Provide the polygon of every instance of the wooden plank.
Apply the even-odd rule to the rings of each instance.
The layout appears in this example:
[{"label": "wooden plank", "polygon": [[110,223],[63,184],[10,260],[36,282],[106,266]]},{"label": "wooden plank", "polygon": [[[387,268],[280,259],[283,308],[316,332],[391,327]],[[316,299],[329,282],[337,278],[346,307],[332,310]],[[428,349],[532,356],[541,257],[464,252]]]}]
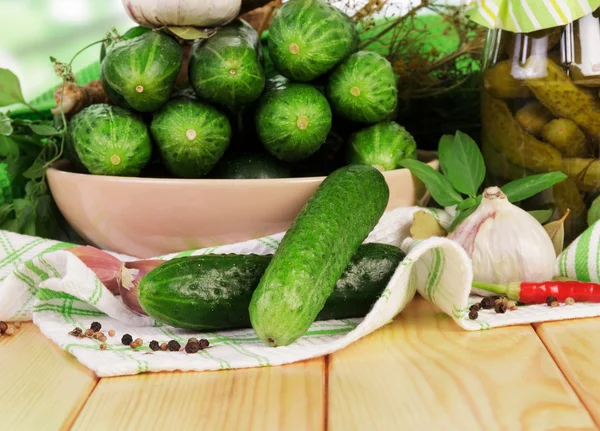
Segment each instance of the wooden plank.
[{"label": "wooden plank", "polygon": [[70,426],[88,397],[95,387],[97,380],[94,374],[44,336],[33,323],[26,323],[13,337],[0,337],[0,362],[2,369],[0,381],[0,429],[11,430],[47,430],[66,429]]},{"label": "wooden plank", "polygon": [[571,385],[596,422],[600,425],[600,375],[599,371],[600,365],[600,318],[589,318],[555,322],[547,322],[534,325],[535,329],[548,350]]},{"label": "wooden plank", "polygon": [[329,356],[329,401],[328,422],[330,431],[407,429],[414,430],[462,429],[511,430],[596,429],[592,419],[550,356],[530,325],[493,329],[488,331],[468,332],[460,328],[449,318],[420,297],[412,302],[395,321],[343,350]]},{"label": "wooden plank", "polygon": [[258,368],[211,372],[163,373],[102,379],[83,409],[74,426],[74,430],[137,430],[141,429],[214,430],[261,430],[319,430],[324,428],[325,372],[325,358],[320,358],[304,362],[278,367]]}]

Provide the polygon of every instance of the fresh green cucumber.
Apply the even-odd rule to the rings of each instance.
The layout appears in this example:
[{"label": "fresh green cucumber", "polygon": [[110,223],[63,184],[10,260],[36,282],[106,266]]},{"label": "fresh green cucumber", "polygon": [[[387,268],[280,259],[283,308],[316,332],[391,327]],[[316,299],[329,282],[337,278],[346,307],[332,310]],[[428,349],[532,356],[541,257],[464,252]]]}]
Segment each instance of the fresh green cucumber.
[{"label": "fresh green cucumber", "polygon": [[108,89],[107,94],[115,102],[121,105],[125,102],[134,109],[141,112],[153,112],[160,108],[169,98],[173,90],[176,79],[182,65],[182,50],[178,43],[170,37],[158,32],[150,31],[132,39],[119,42],[107,53],[102,63],[101,74],[104,89]]},{"label": "fresh green cucumber", "polygon": [[340,10],[323,0],[289,0],[277,12],[270,26],[268,44],[269,54],[276,69],[283,75],[295,81],[308,82],[328,72],[347,56],[356,51],[359,40],[357,29],[352,21]]},{"label": "fresh green cucumber", "polygon": [[289,178],[291,175],[290,169],[279,161],[268,155],[262,154],[246,154],[234,158],[230,160],[225,161],[218,171],[218,177],[229,179],[259,179],[282,178]]},{"label": "fresh green cucumber", "polygon": [[145,165],[149,162],[152,151],[151,141],[146,125],[137,115],[118,107],[105,104],[96,104],[86,108],[73,117],[69,125],[70,142],[81,162],[90,173],[98,175],[131,176],[138,176]]},{"label": "fresh green cucumber", "polygon": [[385,57],[373,52],[361,51],[353,54],[341,63],[334,71],[329,78],[326,92],[332,108],[335,113],[353,121],[367,123],[376,123],[388,119],[395,109],[397,104],[398,94],[396,80],[391,64]]},{"label": "fresh green cucumber", "polygon": [[289,83],[275,77],[269,85],[271,89],[262,96],[256,113],[256,127],[259,138],[265,148],[273,155],[282,161],[293,162],[304,159],[315,153],[325,141],[332,125],[332,115],[330,106],[325,96],[312,86],[307,84]]},{"label": "fresh green cucumber", "polygon": [[[252,295],[273,255],[202,255],[175,259],[162,264],[144,276],[138,286],[139,301],[143,311],[159,322],[178,327],[200,330],[221,330],[250,327],[248,308]],[[403,252],[395,246],[370,243],[358,248],[319,315],[318,320],[338,319],[365,316],[386,286],[404,256]]]},{"label": "fresh green cucumber", "polygon": [[375,168],[364,165],[351,165],[336,170],[321,183],[314,194],[304,207],[284,236],[274,256],[254,293],[249,307],[251,323],[259,338],[270,346],[282,346],[291,344],[307,331],[323,307],[353,255],[383,214],[389,199],[389,190],[383,175]]},{"label": "fresh green cucumber", "polygon": [[238,106],[250,103],[258,99],[262,92],[265,84],[265,76],[262,64],[263,55],[262,48],[258,34],[247,22],[238,19],[218,30],[216,34],[207,39],[202,39],[195,43],[190,59],[189,70],[190,81],[199,97],[214,103],[230,106]]},{"label": "fresh green cucumber", "polygon": [[405,159],[416,159],[417,146],[413,137],[405,128],[394,122],[389,121],[376,124],[359,131],[352,135],[349,141],[347,157],[348,164],[364,164],[373,166],[386,171],[393,170],[400,168],[400,162]]},{"label": "fresh green cucumber", "polygon": [[185,178],[199,178],[211,171],[224,154],[229,145],[231,137],[231,127],[228,119],[223,113],[207,103],[183,97],[170,101],[155,115],[150,128],[153,136],[159,148],[165,164],[174,175]]}]

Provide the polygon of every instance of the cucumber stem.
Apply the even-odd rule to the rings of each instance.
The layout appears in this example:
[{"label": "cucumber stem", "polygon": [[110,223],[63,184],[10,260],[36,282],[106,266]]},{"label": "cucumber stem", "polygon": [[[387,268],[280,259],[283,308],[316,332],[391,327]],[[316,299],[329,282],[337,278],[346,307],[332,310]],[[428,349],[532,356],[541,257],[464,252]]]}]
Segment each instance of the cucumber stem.
[{"label": "cucumber stem", "polygon": [[136,92],[141,93],[144,91],[144,87],[142,85],[138,85],[136,88]]},{"label": "cucumber stem", "polygon": [[351,88],[350,93],[351,95],[356,97],[360,96],[361,92],[360,88],[359,88],[355,86]]},{"label": "cucumber stem", "polygon": [[503,285],[483,283],[474,281],[472,283],[473,287],[489,292],[498,294],[499,295],[504,295],[510,299],[515,301],[519,301],[520,295],[520,283],[512,283],[508,285]]},{"label": "cucumber stem", "polygon": [[110,158],[111,163],[116,166],[117,164],[118,166],[121,162],[121,158],[117,155],[112,155]]},{"label": "cucumber stem", "polygon": [[299,53],[300,49],[298,45],[299,44],[293,43],[289,45],[289,51],[293,54],[295,55]]}]

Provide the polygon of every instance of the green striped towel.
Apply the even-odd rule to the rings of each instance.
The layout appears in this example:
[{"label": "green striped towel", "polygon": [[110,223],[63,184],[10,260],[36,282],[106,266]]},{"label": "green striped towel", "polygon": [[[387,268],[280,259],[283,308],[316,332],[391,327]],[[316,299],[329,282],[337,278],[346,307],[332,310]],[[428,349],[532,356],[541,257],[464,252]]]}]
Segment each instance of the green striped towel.
[{"label": "green striped towel", "polygon": [[488,28],[502,29],[518,33],[525,33],[558,26],[565,25],[593,12],[600,6],[600,0],[474,0],[468,12],[472,20]]},{"label": "green striped towel", "polygon": [[[46,336],[100,376],[115,376],[157,371],[190,370],[200,371],[277,365],[299,361],[327,354],[343,348],[388,323],[411,301],[417,291],[451,317],[458,325],[467,330],[476,330],[541,321],[600,315],[600,304],[579,303],[566,307],[550,308],[544,305],[521,307],[516,311],[501,315],[489,310],[481,310],[479,319],[473,321],[468,318],[468,308],[478,299],[470,295],[472,268],[466,253],[455,243],[445,238],[435,238],[415,242],[408,237],[414,213],[423,208],[413,207],[398,209],[385,214],[366,241],[399,245],[407,251],[407,256],[399,266],[380,298],[365,319],[332,320],[314,323],[306,335],[290,346],[271,348],[263,344],[251,329],[205,333],[176,329],[131,312],[117,296],[113,296],[81,261],[68,251],[72,245],[0,231],[0,321],[32,320]],[[167,259],[182,255],[195,255],[209,253],[270,254],[276,249],[284,233],[280,234],[236,244],[169,255]],[[147,344],[152,340],[164,342],[174,339],[182,344],[190,337],[207,338],[212,346],[196,354],[150,351]],[[107,351],[101,351],[99,342],[92,339],[79,339],[67,334],[75,327],[88,328],[93,321],[100,322],[104,330],[114,329],[118,335],[107,340]],[[119,342],[124,333],[144,339],[145,345],[135,351]],[[441,210],[428,209],[445,228],[450,224],[453,216]],[[589,237],[588,245],[597,244],[590,255],[598,256],[598,232],[583,235],[581,239]],[[131,257],[115,255],[122,260],[131,260]]]}]

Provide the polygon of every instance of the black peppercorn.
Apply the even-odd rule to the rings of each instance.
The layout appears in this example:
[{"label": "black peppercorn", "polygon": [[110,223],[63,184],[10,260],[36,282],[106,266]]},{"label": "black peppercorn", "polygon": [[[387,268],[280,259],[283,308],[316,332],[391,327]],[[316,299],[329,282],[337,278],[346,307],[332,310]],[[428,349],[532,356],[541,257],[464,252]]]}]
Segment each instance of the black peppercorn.
[{"label": "black peppercorn", "polygon": [[476,304],[471,305],[469,309],[471,311],[476,311],[476,312],[480,310],[481,309],[481,305],[478,303],[474,303]]},{"label": "black peppercorn", "polygon": [[169,340],[168,347],[169,351],[179,351],[181,347],[181,345],[175,340],[171,340],[170,342]]},{"label": "black peppercorn", "polygon": [[553,302],[557,302],[557,298],[553,296],[548,296],[546,299],[546,304],[549,306],[551,306]]},{"label": "black peppercorn", "polygon": [[94,322],[90,325],[90,329],[91,329],[95,332],[99,332],[101,330],[102,326],[99,322]]},{"label": "black peppercorn", "polygon": [[200,350],[200,346],[198,342],[188,342],[185,347],[185,351],[190,354],[192,354],[197,352]]},{"label": "black peppercorn", "polygon": [[160,350],[160,346],[158,342],[155,340],[154,340],[149,343],[149,346],[152,351],[156,351]]},{"label": "black peppercorn", "polygon": [[484,297],[480,303],[481,308],[486,309],[490,309],[494,307],[494,299],[491,297]]},{"label": "black peppercorn", "polygon": [[206,339],[203,339],[199,340],[199,346],[201,350],[207,348],[209,345],[209,341]]},{"label": "black peppercorn", "polygon": [[1,321],[0,322],[0,334],[4,333],[8,328],[8,326],[5,322]]},{"label": "black peppercorn", "polygon": [[494,308],[495,312],[501,314],[506,312],[507,311],[507,307],[506,304],[499,302],[501,303],[496,304]]},{"label": "black peppercorn", "polygon": [[133,341],[133,339],[131,335],[130,334],[126,334],[122,337],[121,341],[123,345],[129,346]]},{"label": "black peppercorn", "polygon": [[478,311],[476,310],[471,310],[469,313],[469,319],[474,320],[478,318]]}]

